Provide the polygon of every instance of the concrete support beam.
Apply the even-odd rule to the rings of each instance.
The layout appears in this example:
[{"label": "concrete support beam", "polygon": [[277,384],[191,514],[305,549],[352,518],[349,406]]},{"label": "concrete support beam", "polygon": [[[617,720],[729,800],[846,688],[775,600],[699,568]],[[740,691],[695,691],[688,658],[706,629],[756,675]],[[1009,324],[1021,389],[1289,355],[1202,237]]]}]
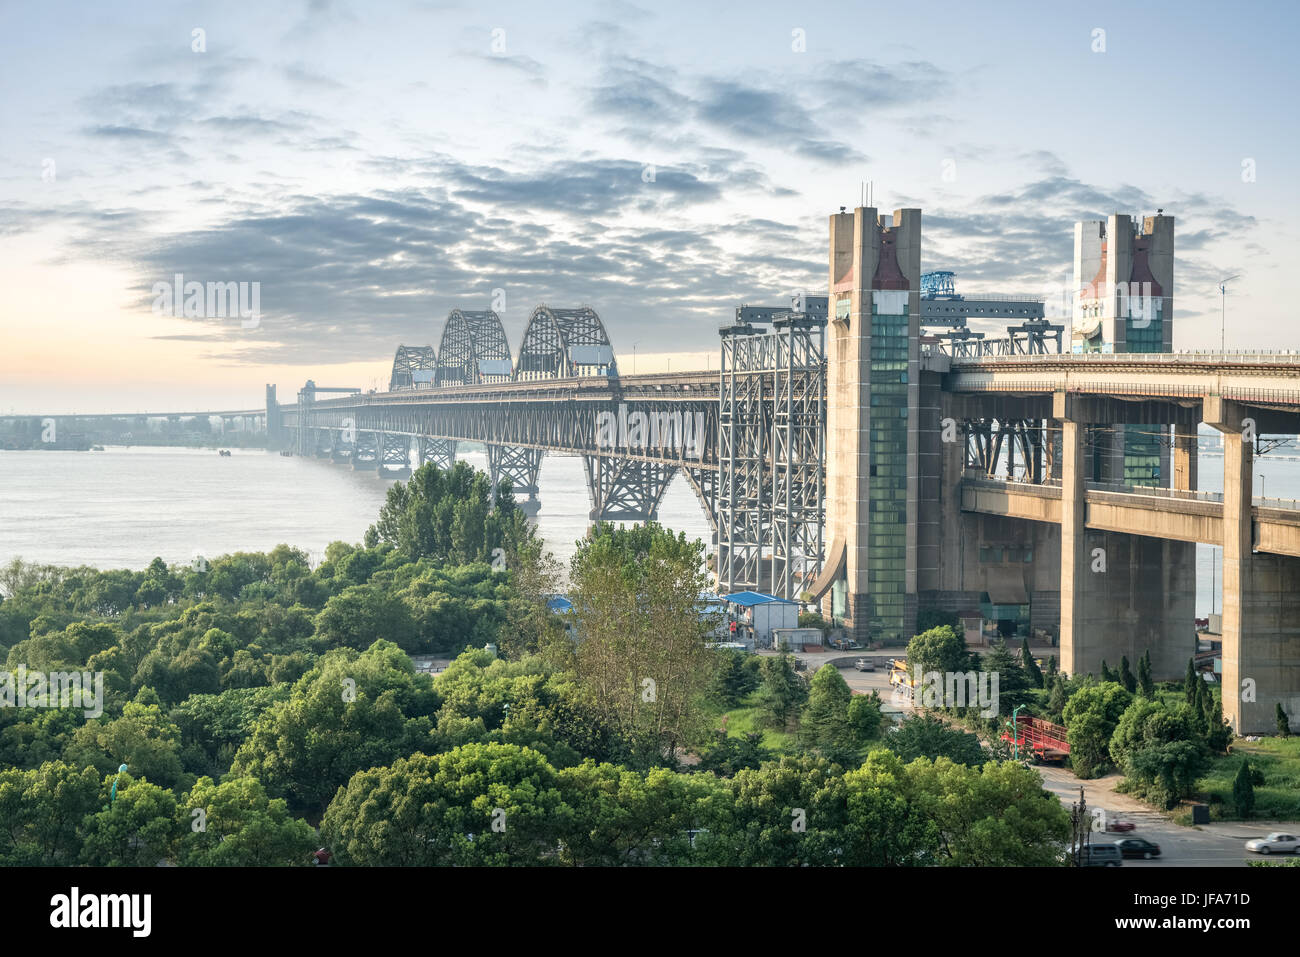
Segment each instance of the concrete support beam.
[{"label": "concrete support beam", "polygon": [[1173,457],[1173,489],[1189,491],[1198,489],[1198,461],[1197,430],[1196,426],[1174,425]]}]

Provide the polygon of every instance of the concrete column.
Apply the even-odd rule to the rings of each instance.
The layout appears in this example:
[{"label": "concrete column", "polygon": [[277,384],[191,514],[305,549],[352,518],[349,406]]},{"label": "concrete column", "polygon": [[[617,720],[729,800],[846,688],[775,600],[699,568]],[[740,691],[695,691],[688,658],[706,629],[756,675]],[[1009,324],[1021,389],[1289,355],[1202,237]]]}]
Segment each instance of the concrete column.
[{"label": "concrete column", "polygon": [[1276,733],[1275,707],[1280,703],[1295,728],[1300,718],[1300,559],[1288,556],[1254,553],[1252,500],[1253,442],[1245,433],[1249,410],[1213,395],[1204,401],[1204,420],[1222,433],[1224,450],[1222,669],[1224,713],[1238,734]]},{"label": "concrete column", "polygon": [[1059,392],[1054,403],[1061,429],[1062,456],[1061,460],[1062,490],[1061,509],[1060,668],[1071,675],[1087,671],[1082,624],[1084,616],[1083,602],[1086,578],[1089,572],[1086,538],[1086,473],[1084,467],[1084,424],[1065,418],[1065,395]]},{"label": "concrete column", "polygon": [[1198,431],[1195,425],[1184,426],[1174,425],[1173,457],[1173,488],[1177,490],[1196,490],[1198,486]]}]

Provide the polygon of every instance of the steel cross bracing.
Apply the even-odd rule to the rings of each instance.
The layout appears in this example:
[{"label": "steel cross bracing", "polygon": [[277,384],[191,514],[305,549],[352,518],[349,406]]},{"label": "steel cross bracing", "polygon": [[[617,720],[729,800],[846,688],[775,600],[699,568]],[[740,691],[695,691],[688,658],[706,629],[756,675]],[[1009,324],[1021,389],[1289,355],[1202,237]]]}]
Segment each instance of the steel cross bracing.
[{"label": "steel cross bracing", "polygon": [[587,456],[583,459],[592,506],[589,516],[592,521],[625,522],[641,522],[657,520],[660,502],[672,478],[677,471],[677,467],[646,461],[621,459],[605,455]]},{"label": "steel cross bracing", "polygon": [[457,443],[453,440],[437,439],[419,435],[418,462],[419,467],[431,461],[440,469],[450,469],[455,461]]},{"label": "steel cross bracing", "polygon": [[474,384],[509,381],[511,377],[509,344],[499,317],[494,311],[464,311],[457,309],[449,313],[437,355],[437,386]]},{"label": "steel cross bracing", "polygon": [[816,576],[823,560],[822,540],[825,406],[824,317],[786,312],[774,319],[771,332],[746,322],[722,328],[722,360],[720,370],[717,570],[720,587],[730,591],[770,589],[782,597],[797,599],[804,582]]}]

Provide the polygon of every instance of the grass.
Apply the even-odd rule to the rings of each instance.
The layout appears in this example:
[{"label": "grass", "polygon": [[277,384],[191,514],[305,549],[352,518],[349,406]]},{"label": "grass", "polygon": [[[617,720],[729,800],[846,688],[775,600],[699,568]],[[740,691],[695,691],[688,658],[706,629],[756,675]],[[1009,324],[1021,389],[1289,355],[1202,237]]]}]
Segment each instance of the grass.
[{"label": "grass", "polygon": [[755,696],[751,694],[740,707],[724,712],[727,719],[726,729],[729,737],[738,737],[757,731],[762,733],[761,745],[776,753],[781,753],[795,749],[795,736],[791,733],[781,731],[761,726],[761,710],[753,703]]},{"label": "grass", "polygon": [[1255,785],[1255,807],[1250,819],[1288,821],[1300,820],[1300,737],[1294,736],[1288,738],[1264,738],[1255,742],[1234,740],[1230,754],[1214,757],[1211,771],[1198,782],[1198,789],[1208,801],[1212,820],[1243,820],[1232,801],[1233,781],[1243,759],[1248,759],[1253,769],[1258,769],[1264,776],[1264,784]]}]

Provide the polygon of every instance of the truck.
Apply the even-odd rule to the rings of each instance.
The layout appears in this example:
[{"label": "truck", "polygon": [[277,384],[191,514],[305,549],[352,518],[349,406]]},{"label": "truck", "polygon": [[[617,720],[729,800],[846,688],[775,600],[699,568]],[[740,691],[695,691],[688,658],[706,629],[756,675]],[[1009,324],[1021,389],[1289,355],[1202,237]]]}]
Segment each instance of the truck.
[{"label": "truck", "polygon": [[1042,719],[1025,715],[1018,715],[1014,726],[1008,720],[1007,729],[1001,736],[1002,740],[1017,746],[1022,754],[1031,755],[1041,762],[1054,762],[1063,761],[1070,753],[1066,727]]}]

